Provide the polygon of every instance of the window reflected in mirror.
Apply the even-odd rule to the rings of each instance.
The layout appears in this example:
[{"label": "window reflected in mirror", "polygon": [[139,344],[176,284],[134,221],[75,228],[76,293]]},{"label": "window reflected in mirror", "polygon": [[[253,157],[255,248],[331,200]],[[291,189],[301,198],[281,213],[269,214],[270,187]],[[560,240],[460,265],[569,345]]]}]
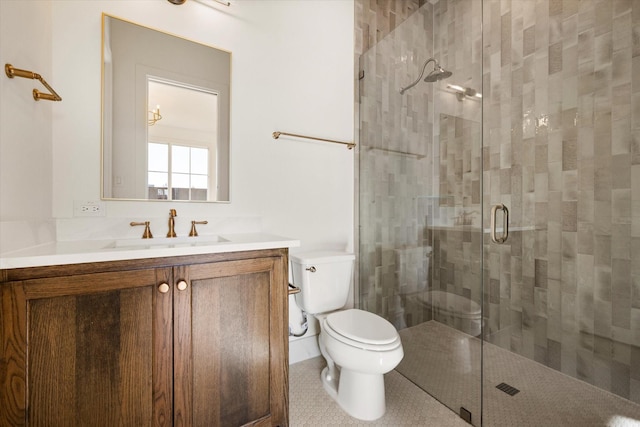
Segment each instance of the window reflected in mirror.
[{"label": "window reflected in mirror", "polygon": [[181,145],[149,142],[148,147],[148,179],[149,199],[162,200],[207,200],[209,185],[208,149]]},{"label": "window reflected in mirror", "polygon": [[215,175],[210,172],[210,165],[215,164],[218,129],[218,94],[212,91],[179,83],[164,80],[148,76],[148,112],[147,177],[148,199],[159,200],[203,201],[216,198],[216,188]]}]

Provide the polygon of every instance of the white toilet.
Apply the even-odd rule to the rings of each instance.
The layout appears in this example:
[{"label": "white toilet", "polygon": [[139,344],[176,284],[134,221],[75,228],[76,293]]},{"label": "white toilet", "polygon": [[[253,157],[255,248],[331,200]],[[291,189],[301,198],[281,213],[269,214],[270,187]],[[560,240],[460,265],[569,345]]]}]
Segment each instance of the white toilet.
[{"label": "white toilet", "polygon": [[320,324],[319,348],[328,365],[322,372],[321,377],[325,389],[350,416],[363,420],[374,420],[380,418],[386,411],[383,374],[394,369],[400,362],[404,355],[399,335],[393,325],[378,315],[358,309],[339,310],[346,304],[349,292],[355,256],[346,252],[309,252],[290,255],[292,270],[293,284],[301,288],[301,292],[296,295],[296,303],[300,308],[316,317]]}]

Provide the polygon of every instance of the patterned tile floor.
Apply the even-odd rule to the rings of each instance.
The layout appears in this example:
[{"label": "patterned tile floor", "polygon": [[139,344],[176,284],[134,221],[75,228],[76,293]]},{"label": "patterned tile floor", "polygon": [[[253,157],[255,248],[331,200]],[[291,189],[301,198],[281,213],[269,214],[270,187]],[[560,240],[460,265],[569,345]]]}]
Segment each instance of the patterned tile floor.
[{"label": "patterned tile floor", "polygon": [[291,427],[307,426],[311,427],[330,426],[421,426],[456,427],[464,427],[469,425],[447,408],[394,370],[385,376],[385,384],[387,404],[387,410],[383,417],[375,421],[363,421],[352,418],[343,411],[331,397],[324,391],[320,378],[320,374],[325,365],[323,357],[317,357],[290,366],[290,423]]},{"label": "patterned tile floor", "polygon": [[[290,366],[290,422],[292,426],[344,426],[348,425],[413,426],[470,426],[456,414],[415,384],[419,385],[443,402],[455,408],[462,406],[472,411],[475,425],[479,425],[480,378],[479,371],[480,341],[434,321],[400,331],[405,352],[405,358],[398,368],[385,376],[387,413],[380,419],[371,423],[350,418],[326,393],[321,384],[320,373],[325,364],[320,356]],[[575,426],[640,427],[640,406],[493,345],[485,343],[485,401],[484,426],[553,427]],[[494,387],[503,381],[521,390],[514,396],[510,396]]]}]

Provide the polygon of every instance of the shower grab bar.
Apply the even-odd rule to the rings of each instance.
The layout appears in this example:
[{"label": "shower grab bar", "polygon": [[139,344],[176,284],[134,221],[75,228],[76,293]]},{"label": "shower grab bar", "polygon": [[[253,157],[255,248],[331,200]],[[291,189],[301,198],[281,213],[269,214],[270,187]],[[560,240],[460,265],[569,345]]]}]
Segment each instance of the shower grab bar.
[{"label": "shower grab bar", "polygon": [[273,139],[279,139],[280,135],[290,136],[298,138],[302,138],[332,143],[346,145],[349,150],[353,149],[357,145],[352,142],[346,142],[329,139],[307,136],[303,135],[284,132],[274,131],[272,134]]},{"label": "shower grab bar", "polygon": [[428,155],[409,152],[384,148],[369,146],[364,146],[360,145],[366,148],[369,150],[376,150],[385,152],[389,152],[394,154],[412,156],[416,157],[418,159],[422,159],[426,157]]},{"label": "shower grab bar", "polygon": [[[509,212],[507,208],[504,204],[497,204],[492,207],[491,212],[491,224],[490,226],[491,238],[493,242],[498,244],[502,244],[506,242],[508,238],[508,228]],[[504,214],[503,215],[503,230],[502,234],[499,238],[496,233],[496,219],[498,210],[502,210]]]}]

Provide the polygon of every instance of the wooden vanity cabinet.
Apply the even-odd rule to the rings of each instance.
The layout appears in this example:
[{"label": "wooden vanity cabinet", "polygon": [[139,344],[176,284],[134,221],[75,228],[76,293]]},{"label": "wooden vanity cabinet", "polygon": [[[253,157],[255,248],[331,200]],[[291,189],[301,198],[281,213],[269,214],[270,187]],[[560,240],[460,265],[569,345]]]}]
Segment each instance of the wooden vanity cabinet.
[{"label": "wooden vanity cabinet", "polygon": [[0,426],[237,426],[241,425],[287,426],[288,420],[287,249],[259,251],[7,270],[0,271]]}]

